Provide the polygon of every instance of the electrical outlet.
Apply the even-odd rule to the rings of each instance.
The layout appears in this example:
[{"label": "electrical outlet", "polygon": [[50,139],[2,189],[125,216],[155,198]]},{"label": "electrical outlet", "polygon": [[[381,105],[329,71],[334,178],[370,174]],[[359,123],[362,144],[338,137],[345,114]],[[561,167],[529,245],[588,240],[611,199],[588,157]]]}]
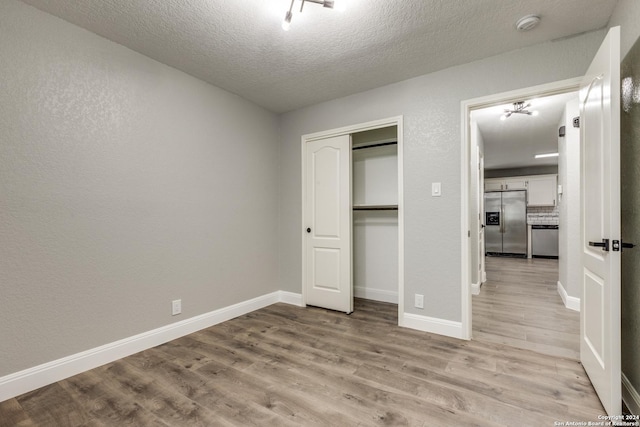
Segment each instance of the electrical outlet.
[{"label": "electrical outlet", "polygon": [[181,299],[176,300],[172,301],[172,315],[176,315],[181,314]]},{"label": "electrical outlet", "polygon": [[424,295],[419,294],[415,294],[415,299],[414,306],[417,308],[423,309],[424,307]]}]

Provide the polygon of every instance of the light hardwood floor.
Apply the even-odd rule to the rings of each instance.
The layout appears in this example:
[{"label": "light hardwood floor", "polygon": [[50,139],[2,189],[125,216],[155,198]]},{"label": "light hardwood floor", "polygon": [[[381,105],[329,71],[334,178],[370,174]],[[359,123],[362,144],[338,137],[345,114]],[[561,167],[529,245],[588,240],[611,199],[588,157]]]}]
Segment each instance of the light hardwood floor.
[{"label": "light hardwood floor", "polygon": [[354,312],[351,316],[322,309],[276,304],[9,400],[0,404],[0,426],[148,426],[242,426],[311,425],[334,426],[400,425],[423,426],[553,426],[555,421],[594,420],[604,412],[581,365],[575,360],[550,356],[480,340],[464,341],[397,327],[397,306],[357,299]]},{"label": "light hardwood floor", "polygon": [[546,259],[528,259],[501,257],[486,257],[487,282],[482,285],[480,295],[474,296],[472,310],[473,338],[482,340],[505,344],[546,354],[571,358],[579,360],[579,343],[580,317],[578,312],[566,308],[557,290],[558,272],[558,260]]}]

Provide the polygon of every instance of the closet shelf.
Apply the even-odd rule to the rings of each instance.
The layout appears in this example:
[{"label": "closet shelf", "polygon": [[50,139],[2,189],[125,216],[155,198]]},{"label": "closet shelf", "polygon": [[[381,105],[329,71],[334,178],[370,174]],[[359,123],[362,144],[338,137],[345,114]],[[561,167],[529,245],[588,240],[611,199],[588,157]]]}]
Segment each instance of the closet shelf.
[{"label": "closet shelf", "polygon": [[383,210],[398,210],[398,205],[353,205],[353,210],[358,211]]},{"label": "closet shelf", "polygon": [[384,142],[373,144],[352,147],[352,150],[358,150],[370,148],[377,147],[392,145],[397,145],[397,141],[393,141],[391,142]]}]

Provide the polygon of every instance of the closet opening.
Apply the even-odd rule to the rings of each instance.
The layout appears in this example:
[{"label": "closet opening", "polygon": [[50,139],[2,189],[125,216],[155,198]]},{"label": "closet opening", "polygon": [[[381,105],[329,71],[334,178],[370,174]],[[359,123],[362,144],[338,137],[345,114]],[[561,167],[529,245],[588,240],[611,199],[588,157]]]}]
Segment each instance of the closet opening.
[{"label": "closet opening", "polygon": [[403,276],[402,229],[402,117],[388,119],[302,136],[303,226],[302,234],[303,252],[303,304],[350,313],[354,310],[354,298],[394,304],[398,305],[399,319],[402,312]]},{"label": "closet opening", "polygon": [[397,126],[352,133],[352,207],[353,275],[354,297],[398,304],[398,195]]}]

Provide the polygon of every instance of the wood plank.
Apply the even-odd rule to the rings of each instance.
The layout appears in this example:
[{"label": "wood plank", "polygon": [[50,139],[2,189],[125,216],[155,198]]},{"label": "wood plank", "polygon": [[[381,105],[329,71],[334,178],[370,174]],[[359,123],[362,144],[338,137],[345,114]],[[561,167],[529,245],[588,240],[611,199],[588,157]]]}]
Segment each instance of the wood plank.
[{"label": "wood plank", "polygon": [[[553,425],[553,421],[590,419],[604,412],[579,362],[479,339],[467,341],[397,327],[397,305],[356,299],[353,315],[314,308],[303,308],[279,303],[92,370],[1,404],[0,419],[11,419],[31,425],[291,425],[403,425],[420,426],[443,425]],[[554,333],[545,329],[534,340],[551,339]],[[532,346],[550,345],[529,341]]]}]

